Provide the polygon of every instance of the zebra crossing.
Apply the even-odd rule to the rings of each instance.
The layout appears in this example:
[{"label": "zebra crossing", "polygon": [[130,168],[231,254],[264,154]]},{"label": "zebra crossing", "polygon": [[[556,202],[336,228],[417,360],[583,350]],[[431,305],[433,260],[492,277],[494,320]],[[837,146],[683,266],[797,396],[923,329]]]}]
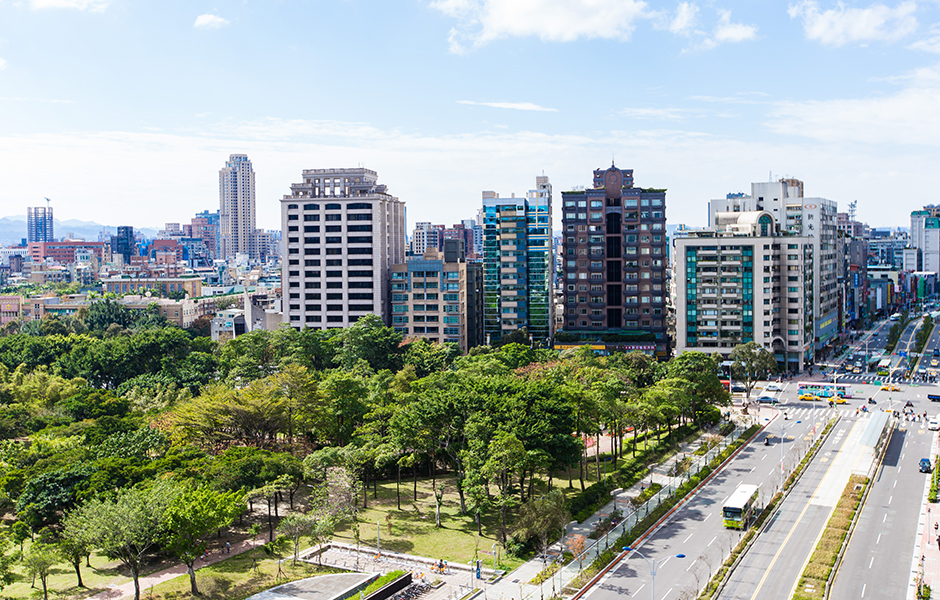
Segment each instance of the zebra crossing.
[{"label": "zebra crossing", "polygon": [[796,405],[779,405],[779,408],[787,413],[789,420],[798,420],[821,419],[825,417],[821,412],[833,410],[839,413],[844,417],[870,418],[876,411],[881,410],[877,405],[873,406],[866,411],[859,410],[856,416],[856,410],[861,407],[847,404],[843,405],[837,405],[834,409],[830,409],[826,403],[817,403],[816,405],[799,407]]},{"label": "zebra crossing", "polygon": [[[875,374],[847,374],[838,376],[838,383],[845,383],[849,382],[870,383],[876,381],[883,383],[907,383],[905,384],[916,383],[910,378],[906,378],[898,376],[886,377],[880,377]],[[929,383],[923,382],[916,382],[924,385],[929,385]]]}]

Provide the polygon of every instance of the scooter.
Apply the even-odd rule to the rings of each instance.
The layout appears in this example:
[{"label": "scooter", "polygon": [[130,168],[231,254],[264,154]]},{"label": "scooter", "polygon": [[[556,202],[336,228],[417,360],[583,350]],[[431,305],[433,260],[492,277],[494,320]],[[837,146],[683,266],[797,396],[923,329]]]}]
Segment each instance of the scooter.
[{"label": "scooter", "polygon": [[877,403],[873,398],[869,398],[868,400],[868,404],[877,404]]},{"label": "scooter", "polygon": [[770,442],[769,437],[765,437],[764,444],[765,446],[769,446],[771,445]]}]

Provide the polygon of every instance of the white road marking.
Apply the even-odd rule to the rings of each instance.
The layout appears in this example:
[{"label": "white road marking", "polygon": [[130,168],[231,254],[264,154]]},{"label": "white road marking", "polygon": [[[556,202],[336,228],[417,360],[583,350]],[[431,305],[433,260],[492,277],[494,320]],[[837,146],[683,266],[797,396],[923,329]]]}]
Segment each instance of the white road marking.
[{"label": "white road marking", "polygon": [[690,538],[695,534],[693,533],[692,532],[683,542],[683,543],[687,543]]},{"label": "white road marking", "polygon": [[712,514],[713,513],[709,513],[708,516],[704,517],[706,518],[702,520],[703,523],[709,519]]},{"label": "white road marking", "polygon": [[663,597],[664,598],[668,596],[673,590],[675,588],[670,588]]},{"label": "white road marking", "polygon": [[867,584],[864,584],[863,587],[862,594],[861,592],[861,597],[864,597],[866,588],[867,588]]},{"label": "white road marking", "polygon": [[884,516],[883,514],[883,523],[885,523],[886,519],[886,512]]},{"label": "white road marking", "polygon": [[753,472],[756,467],[752,467],[752,468],[749,472],[749,473]]},{"label": "white road marking", "polygon": [[874,557],[872,556],[870,561],[869,568],[870,570],[873,564],[873,559]]},{"label": "white road marking", "polygon": [[893,498],[893,494],[892,496],[889,496],[889,504],[890,504]]},{"label": "white road marking", "polygon": [[710,546],[717,538],[717,536],[715,536],[709,543],[707,546]]},{"label": "white road marking", "polygon": [[881,534],[879,534],[877,540],[876,539],[876,544],[880,543]]},{"label": "white road marking", "polygon": [[646,584],[642,584],[636,591],[635,593],[631,596],[636,597],[639,592],[645,585]]},{"label": "white road marking", "polygon": [[692,561],[689,566],[690,567],[687,567],[686,571],[688,571],[696,564],[695,561]]},{"label": "white road marking", "polygon": [[761,460],[764,460],[767,456],[766,454],[762,456]]},{"label": "white road marking", "polygon": [[895,480],[892,487],[894,487],[892,488],[896,487],[897,481]]}]

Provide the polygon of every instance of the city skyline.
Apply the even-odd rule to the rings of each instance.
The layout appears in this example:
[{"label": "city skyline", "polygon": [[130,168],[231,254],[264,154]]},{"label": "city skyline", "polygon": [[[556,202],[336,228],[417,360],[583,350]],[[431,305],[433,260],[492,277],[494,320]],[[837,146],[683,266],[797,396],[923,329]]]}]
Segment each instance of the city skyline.
[{"label": "city skyline", "polygon": [[[742,190],[739,183],[790,176],[812,183],[806,194],[859,203],[858,219],[874,224],[905,225],[908,212],[934,200],[927,195],[937,184],[940,78],[937,4],[911,2],[843,4],[807,1],[769,8],[734,1],[715,5],[686,2],[656,7],[641,2],[601,1],[502,3],[479,0],[368,4],[360,2],[205,5],[171,2],[150,6],[117,0],[28,0],[0,5],[0,83],[0,157],[6,174],[2,201],[17,213],[50,197],[61,215],[154,228],[216,205],[218,165],[234,152],[251,156],[257,173],[258,228],[275,229],[279,218],[278,202],[297,172],[320,164],[375,169],[408,206],[411,219],[451,224],[474,214],[481,190],[523,194],[532,175],[548,174],[559,192],[581,184],[584,170],[606,167],[612,158],[644,174],[640,186],[669,188],[668,222],[705,225],[707,200]],[[282,34],[305,21],[332,24],[300,39]],[[899,211],[882,211],[886,192]],[[141,176],[148,171],[160,174],[141,185]]]}]

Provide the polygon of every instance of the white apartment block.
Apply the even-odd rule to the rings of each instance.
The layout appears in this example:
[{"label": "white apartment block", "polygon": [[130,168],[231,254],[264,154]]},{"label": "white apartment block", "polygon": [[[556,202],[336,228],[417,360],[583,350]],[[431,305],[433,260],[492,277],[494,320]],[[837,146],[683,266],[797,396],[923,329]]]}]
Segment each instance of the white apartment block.
[{"label": "white apartment block", "polygon": [[438,249],[440,245],[439,241],[440,233],[440,229],[434,226],[429,222],[417,222],[412,233],[411,244],[411,251],[414,256],[422,256],[429,248]]},{"label": "white apartment block", "polygon": [[766,211],[780,227],[782,233],[810,238],[813,246],[813,313],[815,322],[814,341],[815,350],[813,356],[836,338],[840,330],[839,311],[838,255],[837,237],[837,202],[828,199],[803,197],[803,182],[793,179],[785,179],[775,182],[751,183],[751,196],[740,194],[729,194],[725,199],[711,200],[709,204],[709,229],[719,228],[722,213]]},{"label": "white apartment block", "polygon": [[736,345],[753,341],[772,351],[781,367],[793,371],[802,371],[814,355],[816,320],[814,296],[816,244],[813,237],[786,234],[767,210],[717,214],[714,229],[694,231],[675,239],[674,268],[677,354],[686,351],[717,352],[727,358]]},{"label": "white apartment block", "polygon": [[377,172],[362,168],[350,169],[312,169],[302,171],[303,182],[291,185],[291,193],[281,199],[282,231],[282,285],[284,300],[283,319],[293,327],[340,328],[350,325],[366,314],[376,313],[389,325],[389,268],[404,261],[406,244],[404,203],[387,193],[386,186],[377,183]]},{"label": "white apartment block", "polygon": [[253,259],[258,257],[255,235],[256,222],[255,187],[255,177],[250,159],[245,154],[232,154],[219,174],[220,209],[219,222],[220,257],[227,258],[240,254],[246,254]]}]

